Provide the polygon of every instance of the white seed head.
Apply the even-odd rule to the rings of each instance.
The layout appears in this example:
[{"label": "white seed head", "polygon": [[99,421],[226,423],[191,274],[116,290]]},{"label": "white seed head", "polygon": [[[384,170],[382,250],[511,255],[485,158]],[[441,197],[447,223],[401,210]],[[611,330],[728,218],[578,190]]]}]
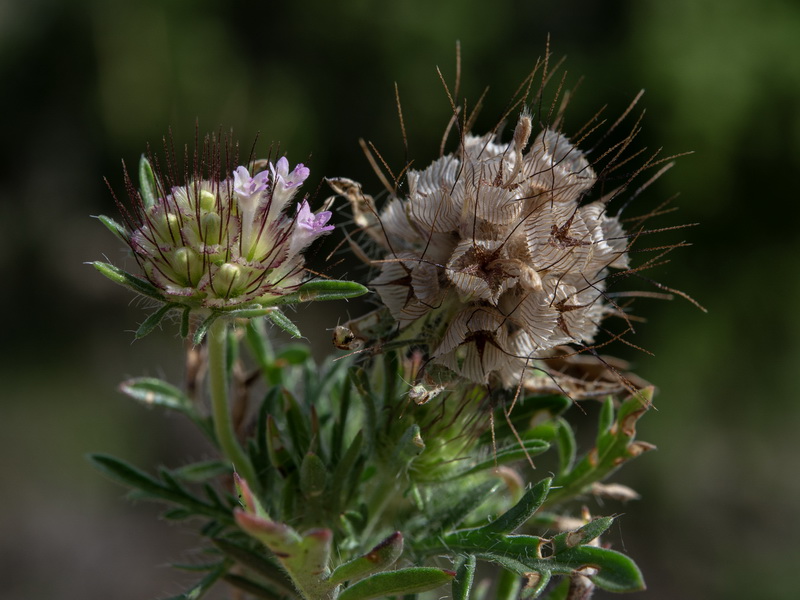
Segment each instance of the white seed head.
[{"label": "white seed head", "polygon": [[[381,228],[370,227],[369,234],[384,250],[378,275],[371,283],[402,329],[433,314],[444,316],[428,344],[433,361],[472,381],[514,384],[532,359],[543,358],[558,345],[591,343],[603,318],[609,311],[603,295],[608,268],[627,268],[627,238],[618,219],[607,215],[602,200],[582,205],[581,200],[597,179],[586,157],[561,133],[546,128],[529,143],[533,129],[529,115],[519,118],[511,143],[498,143],[493,136],[466,136],[458,152],[439,158],[424,170],[408,172],[408,195],[390,199],[379,214]],[[363,215],[365,198],[356,184],[359,195],[347,194],[357,213]]]}]

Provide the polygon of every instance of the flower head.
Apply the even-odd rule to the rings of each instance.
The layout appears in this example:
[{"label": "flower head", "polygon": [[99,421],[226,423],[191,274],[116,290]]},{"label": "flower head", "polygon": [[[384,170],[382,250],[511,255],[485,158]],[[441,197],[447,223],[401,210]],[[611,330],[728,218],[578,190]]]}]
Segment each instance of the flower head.
[{"label": "flower head", "polygon": [[531,361],[544,357],[563,344],[587,345],[593,341],[601,320],[612,311],[603,297],[608,270],[628,268],[628,240],[618,219],[606,214],[604,199],[586,203],[582,200],[597,178],[585,156],[562,134],[546,128],[528,145],[532,129],[530,117],[522,115],[510,143],[500,143],[492,136],[465,135],[459,152],[443,156],[424,169],[407,173],[408,193],[403,197],[391,197],[377,218],[371,220],[367,205],[372,202],[353,181],[333,180],[334,187],[352,201],[356,218],[383,250],[379,275],[370,282],[402,330],[426,318],[429,352],[433,361],[474,382],[498,381],[507,385],[517,380]]},{"label": "flower head", "polygon": [[169,164],[166,171],[152,170],[151,160],[143,159],[140,174],[142,178],[140,191],[129,182],[128,190],[134,209],[132,213],[123,209],[127,227],[118,226],[117,231],[128,243],[146,279],[170,302],[196,309],[230,310],[256,303],[267,303],[298,288],[304,280],[304,262],[301,252],[317,238],[331,231],[334,226],[325,226],[331,215],[330,211],[313,215],[306,199],[300,203],[297,215],[287,214],[293,198],[309,174],[309,169],[300,163],[293,170],[284,156],[276,162],[258,161],[229,170],[223,167],[219,156],[224,148],[217,142],[207,140],[200,160],[196,158],[192,173],[179,183],[174,182],[175,164]]}]

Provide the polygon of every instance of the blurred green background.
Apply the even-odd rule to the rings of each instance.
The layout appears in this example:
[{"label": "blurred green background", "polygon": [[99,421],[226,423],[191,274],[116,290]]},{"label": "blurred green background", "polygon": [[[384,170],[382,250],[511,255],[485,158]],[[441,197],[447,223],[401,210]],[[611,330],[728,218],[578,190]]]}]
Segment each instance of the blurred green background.
[{"label": "blurred green background", "polygon": [[[450,110],[434,68],[453,78],[456,39],[463,45],[463,95],[472,100],[491,87],[477,130],[490,128],[543,49],[549,32],[555,56],[567,55],[568,82],[586,77],[567,114],[567,132],[590,118],[601,105],[608,104],[610,118],[620,113],[640,88],[645,88],[644,144],[673,153],[694,150],[638,201],[641,213],[679,191],[679,209],[665,223],[701,223],[669,240],[689,239],[695,247],[678,251],[654,276],[691,294],[710,309],[707,315],[683,300],[638,303],[637,313],[649,319],[631,339],[657,356],[633,355],[639,373],[658,385],[657,409],[643,420],[640,436],[660,448],[630,465],[616,478],[639,489],[644,499],[621,508],[616,542],[639,562],[651,588],[640,596],[655,599],[790,598],[797,587],[800,399],[795,371],[800,363],[800,296],[797,176],[800,172],[800,4],[791,0],[493,1],[462,0],[389,2],[310,0],[300,3],[182,0],[0,0],[0,119],[6,140],[0,147],[0,268],[4,281],[0,422],[4,474],[0,497],[0,598],[151,598],[179,593],[183,579],[165,565],[171,560],[191,559],[192,535],[155,520],[156,507],[127,503],[122,489],[102,479],[83,459],[87,451],[109,451],[146,468],[205,457],[209,451],[183,422],[130,405],[114,389],[122,377],[146,374],[181,380],[180,340],[171,326],[134,344],[132,332],[146,315],[140,303],[81,263],[103,257],[124,264],[124,248],[90,215],[117,212],[102,178],[122,190],[120,159],[133,165],[148,142],[157,146],[169,126],[180,144],[192,141],[196,118],[202,130],[233,127],[247,149],[258,131],[263,151],[271,141],[312,168],[311,189],[325,176],[345,175],[380,189],[358,147],[358,137],[372,139],[395,168],[402,166],[403,148],[394,103],[394,81],[400,86],[412,156],[420,166],[434,156]],[[324,307],[325,322],[303,316],[306,335],[322,340],[347,305]]]}]

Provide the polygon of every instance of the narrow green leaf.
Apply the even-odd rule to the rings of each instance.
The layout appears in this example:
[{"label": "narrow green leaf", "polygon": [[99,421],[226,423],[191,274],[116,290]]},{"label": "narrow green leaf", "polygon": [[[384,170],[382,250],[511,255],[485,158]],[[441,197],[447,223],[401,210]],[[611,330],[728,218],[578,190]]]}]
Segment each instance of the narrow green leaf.
[{"label": "narrow green leaf", "polygon": [[346,299],[360,296],[368,292],[368,288],[360,284],[351,281],[331,280],[314,280],[301,285],[299,289],[295,292],[279,297],[267,302],[266,305],[273,306],[298,303],[302,302]]},{"label": "narrow green leaf", "polygon": [[232,472],[231,464],[216,460],[209,460],[190,464],[171,471],[175,476],[183,480],[191,482],[202,482],[224,475],[230,475]]},{"label": "narrow green leaf", "polygon": [[111,456],[99,454],[94,454],[87,456],[92,464],[111,479],[135,490],[131,495],[139,498],[176,504],[186,508],[196,515],[201,515],[209,517],[221,523],[230,524],[233,520],[229,510],[222,510],[215,506],[210,505],[193,496],[186,493],[181,486],[174,487],[165,485],[154,478],[124,462]]},{"label": "narrow green leaf", "polygon": [[254,467],[264,478],[269,471],[269,457],[267,445],[267,422],[268,416],[275,405],[280,394],[280,388],[276,386],[269,389],[259,408],[256,425],[256,435],[255,440],[256,452],[253,452],[251,458]]},{"label": "narrow green leaf", "polygon": [[341,460],[336,466],[333,473],[330,496],[332,499],[332,508],[333,514],[337,514],[346,504],[347,494],[342,493],[344,485],[347,481],[348,476],[356,472],[360,472],[360,469],[356,470],[354,466],[361,455],[361,451],[363,443],[363,432],[360,430],[353,439]]},{"label": "narrow green leaf", "polygon": [[124,271],[113,265],[99,261],[87,262],[109,279],[116,283],[124,286],[138,294],[142,295],[164,302],[165,298],[161,291],[149,282]]},{"label": "narrow green leaf", "polygon": [[300,468],[300,491],[307,500],[320,497],[326,489],[328,474],[327,468],[317,454],[308,451],[303,458]]},{"label": "narrow green leaf", "polygon": [[122,461],[111,456],[100,454],[93,454],[88,457],[94,466],[110,478],[128,487],[134,488],[158,497],[162,496],[164,489],[160,482],[145,473]]},{"label": "narrow green leaf", "polygon": [[610,527],[614,520],[614,517],[601,517],[593,520],[577,530],[556,535],[552,540],[553,552],[558,555],[563,551],[577,546],[587,544],[601,535]]},{"label": "narrow green leaf", "polygon": [[269,343],[263,320],[257,319],[252,319],[247,322],[246,329],[246,339],[254,358],[262,371],[266,373],[271,365],[273,357],[272,347]]},{"label": "narrow green leaf", "polygon": [[541,572],[532,571],[524,574],[522,577],[522,588],[520,594],[521,599],[537,598],[548,584],[551,578],[551,574],[549,571]]},{"label": "narrow green leaf", "polygon": [[568,600],[569,591],[570,587],[570,578],[565,577],[553,588],[552,588],[547,597],[547,600]]},{"label": "narrow green leaf", "polygon": [[237,588],[245,592],[250,596],[266,600],[293,600],[298,597],[292,593],[288,594],[284,592],[279,593],[269,588],[246,577],[240,575],[228,573],[223,578],[224,581]]},{"label": "narrow green leaf", "polygon": [[211,521],[201,528],[200,532],[204,537],[211,538],[218,537],[226,528],[226,526],[219,522],[215,521]]},{"label": "narrow green leaf", "polygon": [[370,600],[392,595],[418,593],[434,589],[451,582],[455,576],[455,572],[428,567],[414,567],[394,571],[378,573],[360,581],[344,590],[339,596],[339,600]]},{"label": "narrow green leaf", "polygon": [[264,578],[282,592],[294,596],[294,585],[291,579],[275,558],[264,553],[256,553],[250,548],[238,542],[223,538],[212,539],[215,546],[221,550],[227,556]]},{"label": "narrow green leaf", "polygon": [[391,351],[384,353],[384,406],[389,406],[394,402],[398,396],[397,391],[397,382],[400,381],[399,366],[399,361],[397,352]]},{"label": "narrow green leaf", "polygon": [[273,307],[266,307],[259,304],[252,304],[241,308],[222,311],[227,318],[237,318],[246,319],[259,318],[268,315],[275,310]]},{"label": "narrow green leaf", "polygon": [[639,591],[646,587],[640,570],[632,559],[620,553],[613,550],[593,546],[583,545],[559,553],[558,560],[571,565],[575,568],[579,565],[590,565],[599,569],[598,574],[589,576],[596,585],[608,591],[617,593]]},{"label": "narrow green leaf", "polygon": [[265,314],[265,315],[276,325],[295,338],[302,338],[302,334],[295,324],[281,311],[276,308],[274,308]]},{"label": "narrow green leaf", "polygon": [[368,378],[363,368],[359,367],[353,367],[348,370],[350,379],[359,395],[363,401],[365,409],[365,420],[364,427],[366,434],[367,449],[371,452],[375,445],[375,439],[377,428],[378,402],[374,395]]},{"label": "narrow green leaf", "polygon": [[287,444],[272,415],[267,415],[266,426],[266,436],[267,454],[271,464],[283,476],[296,469],[296,464],[287,448]]},{"label": "narrow green leaf", "polygon": [[294,456],[297,463],[301,463],[305,453],[309,451],[312,438],[310,429],[308,416],[294,395],[287,390],[283,390],[284,409],[286,420],[286,428],[290,438],[294,452]]},{"label": "narrow green leaf", "polygon": [[213,313],[199,324],[197,328],[194,333],[192,343],[196,346],[201,344],[208,331],[211,326],[217,319],[220,315],[217,313]]},{"label": "narrow green leaf", "polygon": [[634,442],[637,422],[648,409],[652,393],[652,387],[640,391],[626,399],[619,408],[613,424],[607,431],[598,437],[595,448],[591,450],[567,473],[558,475],[553,491],[546,501],[548,507],[564,501],[565,499],[584,492],[592,483],[603,480],[625,463],[645,451],[654,447],[644,442]]},{"label": "narrow green leaf", "polygon": [[524,441],[522,446],[517,444],[498,450],[496,456],[490,457],[478,463],[467,470],[451,476],[452,479],[456,479],[485,470],[495,468],[495,466],[524,459],[542,454],[549,449],[550,444],[543,440],[532,439]]},{"label": "narrow green leaf", "polygon": [[[542,420],[535,417],[540,414],[555,417],[562,413],[572,405],[572,400],[562,395],[551,395],[547,396],[531,396],[527,397],[515,407],[511,416],[512,422],[522,431],[528,429],[528,425],[533,420]],[[495,424],[495,439],[513,439],[514,434],[509,423],[502,419]],[[491,430],[481,435],[481,441],[487,445],[491,443],[492,437]]]},{"label": "narrow green leaf", "polygon": [[175,509],[170,509],[162,513],[162,516],[164,519],[178,521],[187,519],[193,516],[192,512],[184,508],[173,508]]},{"label": "narrow green leaf", "polygon": [[190,325],[190,318],[191,308],[187,305],[182,311],[180,327],[180,335],[182,339],[186,339],[189,337]]},{"label": "narrow green leaf", "polygon": [[175,304],[165,304],[147,318],[140,326],[135,333],[135,337],[139,339],[144,337],[153,331],[160,323],[167,313],[174,309],[179,308],[179,305]]},{"label": "narrow green leaf", "polygon": [[307,362],[311,357],[311,349],[306,345],[292,344],[280,351],[275,358],[275,362],[283,366],[286,364],[291,365],[301,365]]},{"label": "narrow green leaf", "polygon": [[162,480],[166,485],[167,488],[182,495],[189,496],[191,495],[188,491],[166,467],[162,466],[158,468],[158,472]]},{"label": "narrow green leaf", "polygon": [[428,514],[425,523],[425,534],[432,534],[438,531],[449,531],[456,527],[462,522],[479,506],[499,488],[500,482],[496,481],[485,481],[466,489],[461,490],[457,493],[448,493],[448,488],[444,487],[441,494],[435,494],[435,504]]},{"label": "narrow green leaf", "polygon": [[517,600],[519,596],[521,585],[521,581],[519,576],[516,572],[506,568],[501,570],[501,572],[497,582],[496,597],[497,600]]},{"label": "narrow green leaf", "polygon": [[144,154],[140,157],[139,166],[139,177],[140,193],[145,210],[155,205],[157,199],[157,186],[155,177],[150,163]]},{"label": "narrow green leaf", "polygon": [[445,536],[439,543],[417,548],[428,554],[437,554],[443,552],[454,552],[474,554],[479,558],[498,564],[532,582],[531,573],[537,573],[542,577],[549,577],[554,574],[570,575],[587,567],[598,569],[598,574],[588,576],[600,587],[613,592],[629,592],[644,589],[644,583],[639,569],[631,559],[616,551],[589,545],[570,546],[601,533],[610,522],[606,519],[599,519],[587,525],[584,531],[571,532],[572,538],[569,542],[562,534],[554,545],[554,554],[545,558],[541,557],[541,548],[546,541],[539,537],[523,535],[502,535],[487,533],[483,528],[454,532]]},{"label": "narrow green leaf", "polygon": [[119,389],[123,394],[148,406],[157,406],[174,410],[187,414],[194,415],[196,411],[191,399],[175,386],[156,378],[140,377],[127,380],[120,384]]},{"label": "narrow green leaf", "polygon": [[559,459],[559,476],[566,475],[573,468],[577,452],[577,445],[572,428],[568,422],[560,416],[557,420],[556,441]]},{"label": "narrow green leaf", "polygon": [[603,402],[598,421],[598,439],[609,431],[614,421],[614,406],[612,398],[610,396]]},{"label": "narrow green leaf", "polygon": [[476,557],[470,553],[464,560],[457,569],[455,578],[452,583],[452,600],[470,600],[470,596],[473,584],[476,567]]},{"label": "narrow green leaf", "polygon": [[401,437],[396,443],[389,462],[390,468],[395,468],[399,472],[404,473],[411,467],[411,463],[425,450],[425,444],[421,436],[421,430],[418,424],[412,424],[406,430]]},{"label": "narrow green leaf", "polygon": [[338,417],[333,425],[331,433],[331,460],[332,464],[336,464],[344,451],[343,444],[348,420],[348,416],[351,403],[351,393],[352,385],[349,378],[342,381],[338,392],[333,394],[333,398],[338,398],[339,402]]},{"label": "narrow green leaf", "polygon": [[104,215],[100,215],[95,217],[119,239],[128,245],[128,240],[129,234],[125,227],[116,221]]},{"label": "narrow green leaf", "polygon": [[182,594],[173,597],[167,600],[196,600],[202,597],[216,582],[227,570],[228,566],[225,562],[221,563],[205,577],[193,587]]},{"label": "narrow green leaf", "polygon": [[328,583],[333,586],[348,582],[353,582],[379,571],[385,571],[395,563],[402,553],[404,544],[402,533],[394,532],[374,547],[367,553],[337,567],[328,579]]},{"label": "narrow green leaf", "polygon": [[524,495],[519,502],[494,521],[479,529],[485,533],[509,533],[514,531],[526,522],[538,509],[547,497],[552,480],[551,478],[547,478],[539,482]]},{"label": "narrow green leaf", "polygon": [[180,563],[174,562],[169,564],[171,567],[184,572],[204,573],[214,569],[220,564],[216,561],[212,563]]},{"label": "narrow green leaf", "polygon": [[219,494],[215,488],[208,482],[204,482],[202,486],[210,503],[215,506],[221,510],[230,511],[232,504],[226,504],[221,498]]}]

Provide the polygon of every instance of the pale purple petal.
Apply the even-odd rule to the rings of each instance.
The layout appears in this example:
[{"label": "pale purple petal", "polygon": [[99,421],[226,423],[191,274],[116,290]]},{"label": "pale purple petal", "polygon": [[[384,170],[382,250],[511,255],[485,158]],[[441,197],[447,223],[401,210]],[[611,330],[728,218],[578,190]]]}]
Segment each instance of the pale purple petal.
[{"label": "pale purple petal", "polygon": [[316,236],[322,233],[330,231],[334,229],[334,225],[326,226],[332,215],[331,211],[324,211],[315,215],[310,209],[308,202],[304,200],[298,207],[297,225],[306,229]]},{"label": "pale purple petal", "polygon": [[299,186],[309,177],[310,170],[301,163],[297,164],[290,174],[289,169],[289,163],[287,157],[281,157],[274,166],[270,165],[275,179],[276,188],[285,191]]},{"label": "pale purple petal", "polygon": [[268,188],[269,174],[263,171],[251,177],[248,170],[243,166],[239,166],[234,172],[234,191],[241,196],[250,196],[262,192]]},{"label": "pale purple petal", "polygon": [[301,163],[298,164],[291,173],[286,180],[286,186],[287,188],[299,186],[307,179],[310,174],[310,170]]},{"label": "pale purple petal", "polygon": [[325,225],[330,220],[332,213],[329,211],[323,211],[315,215],[311,210],[308,202],[304,200],[303,202],[297,205],[297,210],[296,225],[292,234],[289,252],[291,256],[301,251],[320,236],[328,233],[334,229],[334,225]]},{"label": "pale purple petal", "polygon": [[287,158],[283,155],[277,162],[274,167],[275,175],[284,178],[284,179],[288,177],[289,169],[289,163]]}]

